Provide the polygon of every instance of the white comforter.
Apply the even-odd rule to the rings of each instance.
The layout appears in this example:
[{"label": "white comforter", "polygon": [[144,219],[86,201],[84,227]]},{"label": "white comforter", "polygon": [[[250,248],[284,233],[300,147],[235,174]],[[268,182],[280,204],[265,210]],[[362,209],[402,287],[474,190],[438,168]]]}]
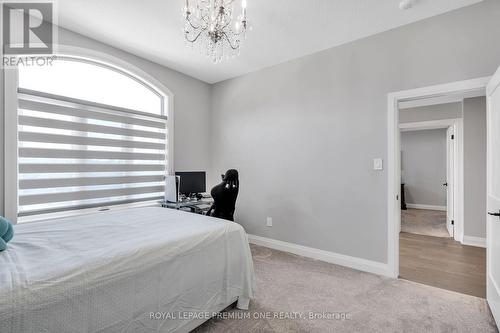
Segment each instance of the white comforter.
[{"label": "white comforter", "polygon": [[103,212],[90,215],[23,224],[15,226],[15,235],[7,250],[0,253],[0,332],[153,332],[189,331],[205,320],[209,312],[218,311],[237,299],[240,308],[247,307],[255,285],[252,261],[245,231],[237,224],[218,219],[157,207],[150,207]]}]

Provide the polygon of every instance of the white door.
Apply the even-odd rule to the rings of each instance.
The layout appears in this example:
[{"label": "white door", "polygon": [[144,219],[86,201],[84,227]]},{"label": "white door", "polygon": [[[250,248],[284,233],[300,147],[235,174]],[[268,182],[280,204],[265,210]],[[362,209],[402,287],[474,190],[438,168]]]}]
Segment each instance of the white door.
[{"label": "white door", "polygon": [[447,217],[446,224],[449,235],[453,238],[454,236],[454,153],[455,149],[454,130],[453,126],[448,128],[447,133],[447,176],[446,183],[442,185],[446,186],[447,196]]},{"label": "white door", "polygon": [[487,138],[487,154],[488,158],[487,171],[487,207],[488,211],[487,224],[487,299],[492,313],[498,326],[500,326],[500,219],[499,215],[500,211],[500,68],[499,68],[487,87],[487,119],[488,123]]}]

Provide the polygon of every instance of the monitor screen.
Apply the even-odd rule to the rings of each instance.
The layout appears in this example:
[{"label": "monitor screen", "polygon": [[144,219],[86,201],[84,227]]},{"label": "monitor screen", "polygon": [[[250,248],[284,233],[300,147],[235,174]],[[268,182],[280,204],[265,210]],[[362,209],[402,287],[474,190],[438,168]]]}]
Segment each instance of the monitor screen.
[{"label": "monitor screen", "polygon": [[180,176],[180,187],[179,192],[186,195],[193,194],[202,193],[206,192],[206,172],[176,172],[176,176]]}]

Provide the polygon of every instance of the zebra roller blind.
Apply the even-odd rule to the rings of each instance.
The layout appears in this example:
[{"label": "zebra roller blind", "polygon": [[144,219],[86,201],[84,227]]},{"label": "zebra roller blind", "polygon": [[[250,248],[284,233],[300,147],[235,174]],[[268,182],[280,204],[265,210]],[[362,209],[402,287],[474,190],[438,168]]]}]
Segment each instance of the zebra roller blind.
[{"label": "zebra roller blind", "polygon": [[160,200],[163,196],[163,181],[167,166],[167,137],[166,116],[158,115],[19,88],[18,93],[18,166],[19,206],[18,215],[23,216],[86,208],[101,207],[143,201]]}]

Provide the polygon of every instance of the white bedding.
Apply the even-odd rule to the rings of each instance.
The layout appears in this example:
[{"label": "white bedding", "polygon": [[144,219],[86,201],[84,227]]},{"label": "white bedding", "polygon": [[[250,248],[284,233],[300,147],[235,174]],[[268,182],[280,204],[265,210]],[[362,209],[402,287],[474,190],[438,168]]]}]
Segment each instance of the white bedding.
[{"label": "white bedding", "polygon": [[[204,321],[202,317],[208,313],[221,310],[236,299],[240,308],[247,307],[255,286],[252,260],[246,234],[242,227],[232,222],[179,211],[156,207],[148,207],[104,212],[89,215],[16,225],[15,234],[6,251],[0,253],[0,332],[151,332],[188,331]],[[150,314],[160,312],[163,319],[151,319]]]}]

